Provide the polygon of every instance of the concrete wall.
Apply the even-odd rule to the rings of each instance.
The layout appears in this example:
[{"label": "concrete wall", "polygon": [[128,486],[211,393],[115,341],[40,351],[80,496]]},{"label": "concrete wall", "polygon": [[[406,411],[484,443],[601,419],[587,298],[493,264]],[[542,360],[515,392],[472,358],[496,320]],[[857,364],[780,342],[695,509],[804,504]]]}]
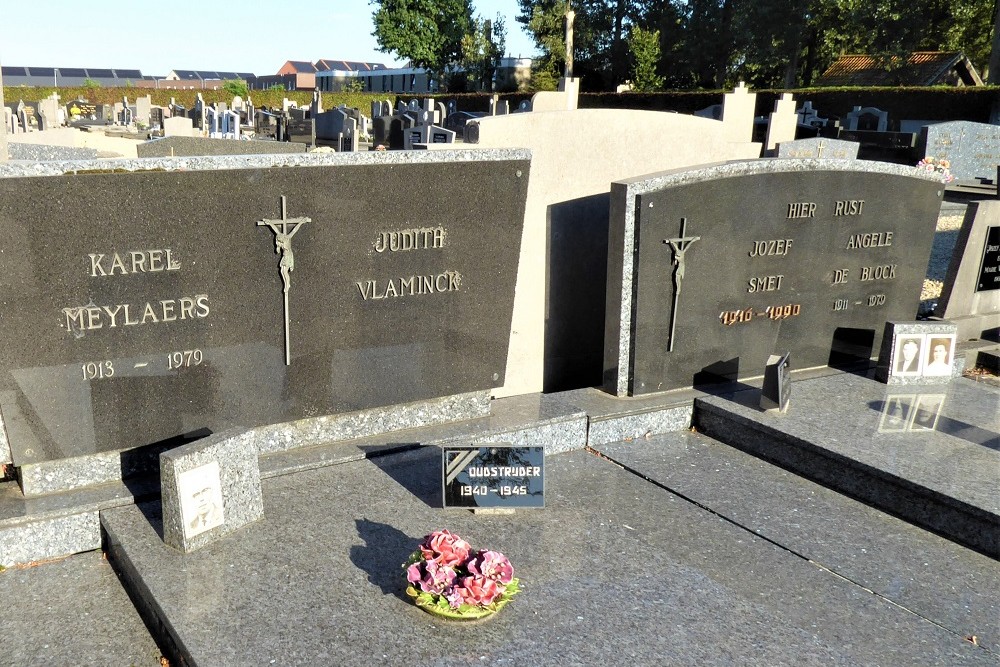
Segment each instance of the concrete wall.
[{"label": "concrete wall", "polygon": [[603,365],[603,330],[610,182],[664,170],[728,160],[758,158],[761,144],[727,142],[721,121],[663,112],[599,109],[580,110],[521,113],[478,119],[479,147],[524,147],[533,151],[505,385],[494,393],[497,397],[601,384]]}]

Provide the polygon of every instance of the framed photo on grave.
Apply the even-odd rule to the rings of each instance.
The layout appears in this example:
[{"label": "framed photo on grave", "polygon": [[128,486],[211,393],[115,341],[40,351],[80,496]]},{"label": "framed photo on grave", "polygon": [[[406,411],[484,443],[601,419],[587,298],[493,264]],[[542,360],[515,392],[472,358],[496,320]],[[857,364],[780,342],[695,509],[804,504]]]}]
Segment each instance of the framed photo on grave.
[{"label": "framed photo on grave", "polygon": [[922,335],[914,335],[912,336],[902,336],[897,339],[893,355],[894,374],[902,376],[919,376],[921,373],[923,357],[923,346],[924,340]]}]

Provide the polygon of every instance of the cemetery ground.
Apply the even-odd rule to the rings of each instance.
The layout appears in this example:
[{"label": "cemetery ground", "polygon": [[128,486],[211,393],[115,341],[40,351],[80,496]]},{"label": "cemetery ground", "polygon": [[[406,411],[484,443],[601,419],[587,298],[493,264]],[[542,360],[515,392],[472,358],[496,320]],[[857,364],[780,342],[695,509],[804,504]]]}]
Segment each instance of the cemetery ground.
[{"label": "cemetery ground", "polygon": [[[107,546],[124,582],[144,574],[133,599],[139,606],[154,601],[164,625],[154,631],[173,638],[193,665],[371,664],[496,665],[596,665],[609,659],[636,665],[872,665],[995,665],[1000,651],[1000,573],[991,559],[696,432],[676,432],[549,456],[546,509],[506,515],[476,515],[464,510],[440,510],[440,454],[431,446],[264,480],[265,518],[238,534],[185,557],[165,546],[158,535],[156,502],[104,513]],[[160,665],[160,652],[106,560],[94,552],[2,574],[5,601],[18,601],[16,615],[4,604],[5,651],[4,665]],[[442,527],[509,555],[525,591],[497,617],[473,624],[440,621],[415,608],[404,595],[402,563],[423,534]]]}]

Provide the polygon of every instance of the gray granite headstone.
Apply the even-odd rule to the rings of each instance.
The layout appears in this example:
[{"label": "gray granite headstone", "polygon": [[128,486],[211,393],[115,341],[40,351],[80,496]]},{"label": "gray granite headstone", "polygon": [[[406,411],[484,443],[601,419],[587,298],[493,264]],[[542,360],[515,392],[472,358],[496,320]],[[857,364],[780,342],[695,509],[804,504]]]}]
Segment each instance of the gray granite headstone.
[{"label": "gray granite headstone", "polygon": [[743,162],[649,175],[612,184],[610,221],[604,379],[605,390],[623,397],[758,376],[775,348],[791,353],[798,367],[866,365],[878,349],[884,321],[915,318],[943,192],[941,182],[915,168],[856,160],[775,159]]},{"label": "gray granite headstone", "polygon": [[918,385],[941,384],[949,382],[957,370],[956,357],[957,326],[949,322],[911,322],[889,321],[885,325],[875,376],[876,380],[891,385]]},{"label": "gray granite headstone", "polygon": [[[171,136],[136,144],[137,156],[141,158],[154,157],[169,157],[223,155],[237,155],[291,153],[306,153],[306,146],[302,144],[260,140],[236,141],[218,138]],[[180,119],[183,121],[191,122],[187,119]]]},{"label": "gray granite headstone", "polygon": [[214,542],[263,516],[263,507],[257,447],[252,432],[223,432],[160,454],[163,531],[165,544],[187,553]]},{"label": "gray granite headstone", "polygon": [[1000,126],[966,121],[952,121],[925,126],[922,131],[919,144],[924,156],[929,156],[939,159],[947,159],[950,163],[950,171],[957,179],[994,178],[1000,159]]},{"label": "gray granite headstone", "polygon": [[966,213],[945,278],[941,296],[935,309],[935,315],[953,322],[959,326],[960,339],[985,338],[997,340],[1000,333],[1000,201],[990,200],[969,203]]},{"label": "gray granite headstone", "polygon": [[816,137],[778,143],[777,158],[796,158],[851,159],[857,159],[860,143],[827,138]]}]

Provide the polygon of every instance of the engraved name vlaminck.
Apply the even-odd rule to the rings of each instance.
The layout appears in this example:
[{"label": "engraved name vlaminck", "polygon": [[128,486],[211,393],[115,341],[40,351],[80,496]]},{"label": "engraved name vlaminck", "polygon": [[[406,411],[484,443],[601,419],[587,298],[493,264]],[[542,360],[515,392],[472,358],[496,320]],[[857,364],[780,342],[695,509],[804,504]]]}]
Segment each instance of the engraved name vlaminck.
[{"label": "engraved name vlaminck", "polygon": [[310,217],[287,218],[286,197],[281,194],[280,199],[281,219],[264,219],[256,222],[257,226],[268,226],[275,235],[275,253],[279,255],[279,269],[283,285],[284,307],[284,329],[285,359],[286,365],[290,365],[289,303],[289,293],[291,285],[291,274],[294,269],[294,256],[292,248],[292,239],[304,223],[312,222]]}]

